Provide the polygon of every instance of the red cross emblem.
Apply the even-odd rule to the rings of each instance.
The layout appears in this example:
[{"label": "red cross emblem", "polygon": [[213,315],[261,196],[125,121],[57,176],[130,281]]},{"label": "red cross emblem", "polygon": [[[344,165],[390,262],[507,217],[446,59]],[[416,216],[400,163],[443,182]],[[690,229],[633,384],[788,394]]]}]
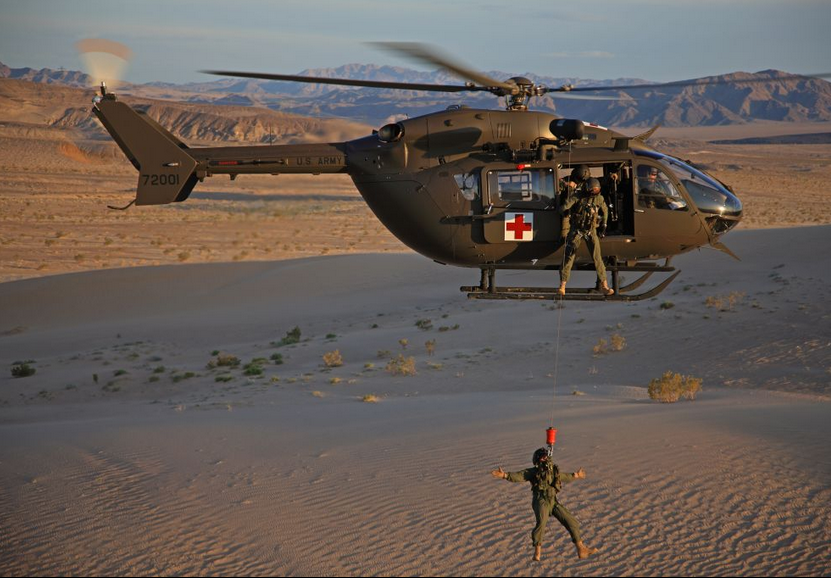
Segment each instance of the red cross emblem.
[{"label": "red cross emblem", "polygon": [[533,241],[533,213],[505,213],[505,241]]}]

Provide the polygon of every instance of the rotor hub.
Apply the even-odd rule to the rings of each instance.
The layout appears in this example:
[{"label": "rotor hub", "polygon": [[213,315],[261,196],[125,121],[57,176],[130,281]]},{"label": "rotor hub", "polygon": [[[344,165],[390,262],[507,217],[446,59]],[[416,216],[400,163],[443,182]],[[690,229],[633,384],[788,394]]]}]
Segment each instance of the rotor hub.
[{"label": "rotor hub", "polygon": [[505,84],[514,85],[510,93],[505,94],[506,98],[506,110],[527,110],[530,97],[537,95],[538,91],[536,86],[533,81],[525,77],[516,76],[507,80]]}]

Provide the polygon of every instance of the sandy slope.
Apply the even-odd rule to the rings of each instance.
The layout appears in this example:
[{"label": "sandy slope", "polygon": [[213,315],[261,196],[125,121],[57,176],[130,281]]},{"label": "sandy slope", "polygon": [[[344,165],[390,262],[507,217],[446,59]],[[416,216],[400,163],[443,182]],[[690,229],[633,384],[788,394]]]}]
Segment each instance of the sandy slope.
[{"label": "sandy slope", "polygon": [[[826,445],[831,435],[831,303],[828,226],[732,233],[725,240],[743,261],[709,250],[677,259],[683,273],[668,292],[652,302],[610,305],[569,304],[563,309],[559,374],[552,406],[554,347],[559,310],[543,303],[468,303],[456,286],[475,281],[476,272],[444,267],[412,255],[357,255],[288,261],[115,269],[0,284],[0,365],[32,359],[38,373],[22,380],[0,375],[0,567],[7,574],[159,574],[652,575],[828,575],[831,570],[831,466]],[[585,563],[576,560],[561,528],[552,525],[542,565],[529,564],[532,517],[529,488],[490,479],[490,468],[525,468],[552,414],[560,431],[556,457],[566,471],[584,467],[590,477],[567,487],[562,499],[584,522],[586,541],[602,548],[602,555]],[[666,369],[702,376],[705,390],[696,402],[654,405],[644,387]],[[244,361],[282,352],[285,364],[267,364],[264,377],[244,377],[241,370],[205,369],[213,349],[233,353]],[[383,370],[388,355],[401,351],[400,338],[410,341],[404,353],[416,357],[418,376],[392,376]],[[592,346],[616,333],[626,338],[626,350],[594,356]],[[501,283],[539,284],[546,276],[502,272]],[[302,328],[303,343],[278,348],[272,345],[296,324]],[[345,366],[325,369],[321,355],[338,348]],[[358,402],[368,392],[382,397],[378,404]],[[428,357],[423,342],[436,339],[436,354]],[[422,332],[415,323],[430,318],[434,329]],[[723,311],[705,304],[721,299]]]}]

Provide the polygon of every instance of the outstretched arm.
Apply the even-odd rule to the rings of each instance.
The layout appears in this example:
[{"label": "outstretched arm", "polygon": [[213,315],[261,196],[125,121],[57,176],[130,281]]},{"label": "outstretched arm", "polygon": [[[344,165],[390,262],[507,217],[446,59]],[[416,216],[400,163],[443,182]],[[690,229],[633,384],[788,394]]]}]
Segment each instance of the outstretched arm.
[{"label": "outstretched arm", "polygon": [[511,482],[520,482],[529,481],[530,472],[532,472],[533,468],[524,470],[517,472],[506,472],[500,467],[497,469],[492,471],[491,474],[494,478],[507,480]]},{"label": "outstretched arm", "polygon": [[567,483],[572,481],[576,479],[582,479],[586,478],[586,473],[581,467],[579,470],[573,473],[566,473],[560,472],[559,476],[561,483]]},{"label": "outstretched arm", "polygon": [[492,470],[491,474],[494,478],[501,479],[506,479],[508,475],[500,466],[497,470]]}]

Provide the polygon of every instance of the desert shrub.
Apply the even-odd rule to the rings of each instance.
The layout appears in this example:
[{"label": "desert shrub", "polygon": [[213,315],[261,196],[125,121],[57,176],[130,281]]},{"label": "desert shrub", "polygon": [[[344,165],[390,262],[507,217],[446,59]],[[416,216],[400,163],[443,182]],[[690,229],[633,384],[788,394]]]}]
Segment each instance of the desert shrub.
[{"label": "desert shrub", "polygon": [[425,342],[425,347],[427,352],[429,356],[433,356],[435,349],[436,341],[437,340],[433,339]]},{"label": "desert shrub", "polygon": [[27,363],[20,363],[12,366],[11,371],[11,375],[16,378],[28,377],[35,374],[36,369]]},{"label": "desert shrub", "polygon": [[216,366],[233,367],[238,367],[241,363],[240,359],[234,355],[228,354],[219,354],[214,362]]},{"label": "desert shrub", "polygon": [[243,374],[247,376],[259,376],[264,374],[264,370],[259,360],[253,360],[244,366]]},{"label": "desert shrub", "polygon": [[734,291],[725,296],[710,296],[706,298],[705,303],[706,307],[714,308],[720,311],[731,311],[735,305],[742,301],[745,296],[744,292]]},{"label": "desert shrub", "polygon": [[329,379],[329,383],[332,385],[335,385],[341,383],[342,379],[343,378],[337,377],[333,377]]},{"label": "desert shrub", "polygon": [[386,371],[394,375],[402,375],[409,376],[416,375],[415,359],[413,356],[404,358],[403,354],[399,354],[396,358],[391,359],[386,366]]},{"label": "desert shrub", "polygon": [[283,337],[277,345],[281,346],[295,344],[299,342],[301,335],[301,329],[296,325],[293,329],[287,332],[285,337]]},{"label": "desert shrub", "polygon": [[433,327],[431,319],[420,319],[416,321],[415,326],[422,330],[427,331],[431,330]]},{"label": "desert shrub", "polygon": [[284,363],[283,355],[279,353],[275,353],[270,356],[270,359],[275,363],[273,364],[279,365]]},{"label": "desert shrub", "polygon": [[343,365],[343,359],[338,349],[334,351],[325,353],[323,356],[323,361],[326,367],[339,367]]},{"label": "desert shrub", "polygon": [[380,399],[377,395],[373,394],[367,394],[362,397],[362,401],[366,403],[376,403],[380,401]]},{"label": "desert shrub", "polygon": [[600,338],[597,344],[593,348],[593,355],[600,355],[604,354],[608,352],[608,343],[606,339]]},{"label": "desert shrub", "polygon": [[621,335],[615,332],[610,338],[610,349],[613,351],[619,351],[623,350],[626,346],[626,339]]},{"label": "desert shrub", "polygon": [[219,375],[215,377],[215,382],[224,383],[232,381],[234,379],[233,376],[229,375]]},{"label": "desert shrub", "polygon": [[672,308],[676,305],[672,302],[670,301],[666,301],[661,303],[660,308],[664,310],[667,310]]},{"label": "desert shrub", "polygon": [[694,400],[697,394],[701,389],[703,379],[690,376],[683,376],[679,374],[668,371],[663,374],[661,378],[651,380],[648,389],[648,393],[650,398],[663,403],[673,403],[683,397],[689,400]]},{"label": "desert shrub", "polygon": [[403,338],[398,341],[402,349],[406,349],[408,345],[408,339],[404,338]]}]

